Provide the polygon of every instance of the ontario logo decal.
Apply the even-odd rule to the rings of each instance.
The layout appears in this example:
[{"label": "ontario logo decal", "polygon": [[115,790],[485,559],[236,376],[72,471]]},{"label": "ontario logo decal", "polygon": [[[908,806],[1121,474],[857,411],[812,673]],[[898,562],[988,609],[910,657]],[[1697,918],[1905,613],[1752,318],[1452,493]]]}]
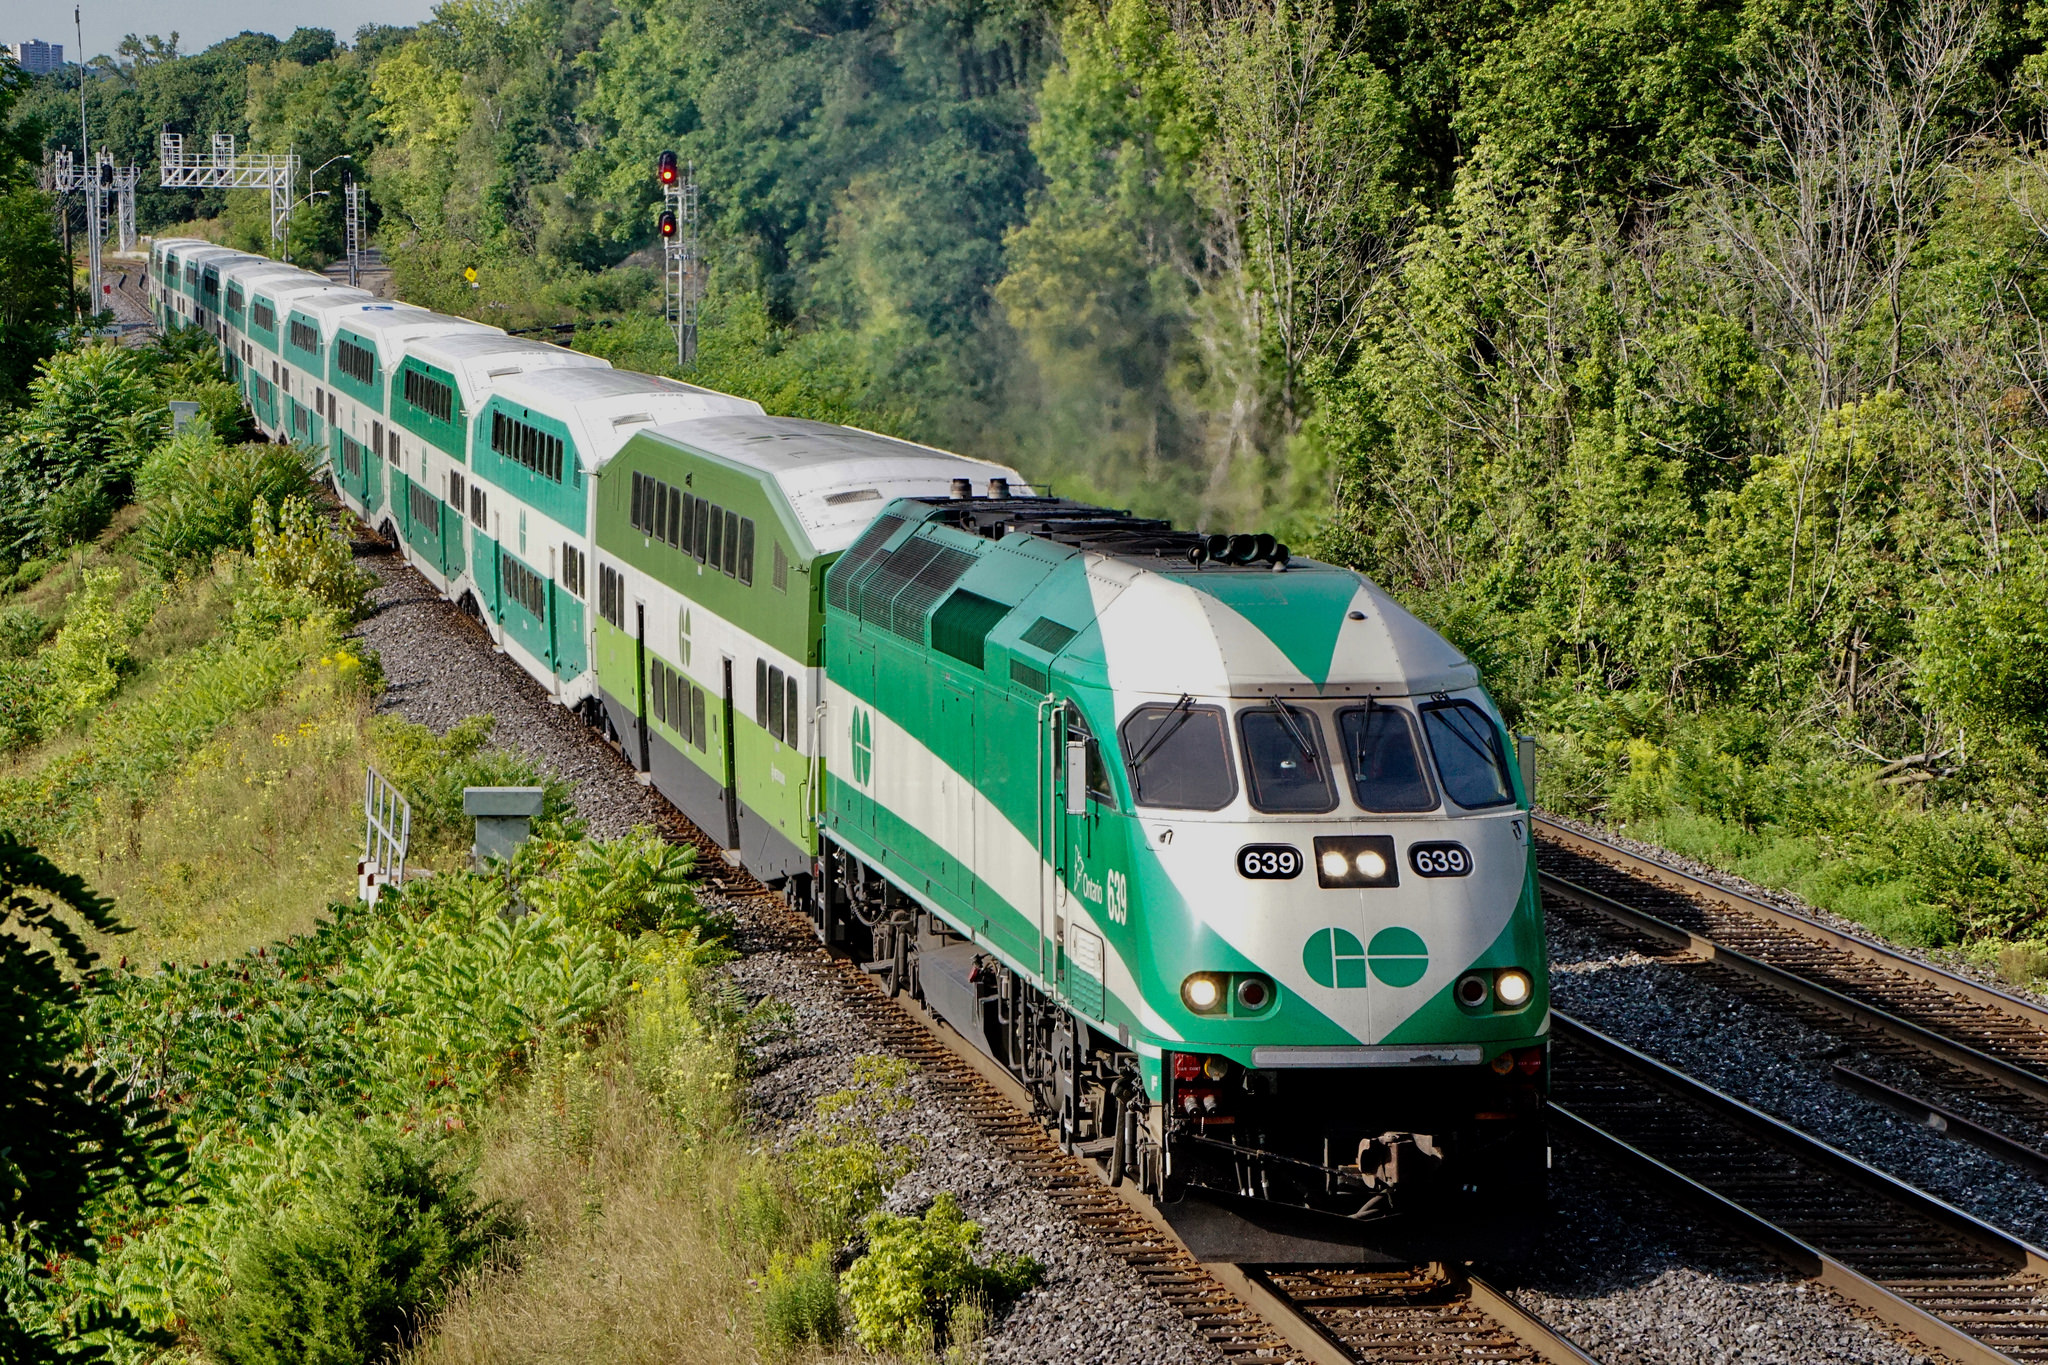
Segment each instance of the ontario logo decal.
[{"label": "ontario logo decal", "polygon": [[1322,987],[1336,989],[1362,989],[1368,986],[1368,975],[1386,986],[1398,988],[1415,985],[1426,974],[1429,960],[1426,944],[1416,932],[1401,926],[1383,929],[1373,937],[1369,946],[1362,945],[1358,937],[1345,929],[1331,927],[1313,933],[1303,947],[1303,965],[1311,980]]},{"label": "ontario logo decal", "polygon": [[858,785],[865,788],[870,783],[873,766],[873,724],[871,712],[861,706],[852,709],[850,728],[853,780]]}]

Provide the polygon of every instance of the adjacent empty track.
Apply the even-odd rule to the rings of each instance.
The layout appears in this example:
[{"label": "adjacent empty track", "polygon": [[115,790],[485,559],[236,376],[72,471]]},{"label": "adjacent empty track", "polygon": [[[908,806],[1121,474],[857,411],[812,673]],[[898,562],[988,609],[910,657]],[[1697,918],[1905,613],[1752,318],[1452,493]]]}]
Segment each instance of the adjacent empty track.
[{"label": "adjacent empty track", "polygon": [[1547,913],[1566,919],[1594,914],[1660,950],[1692,955],[1732,974],[1740,986],[1773,994],[1801,1018],[1872,1053],[1902,1062],[1921,1078],[1914,1090],[1879,1086],[1845,1066],[1842,1083],[2033,1170],[2048,1162],[2038,1147],[2048,1135],[2048,1009],[1599,839],[1538,817],[1539,866]]}]

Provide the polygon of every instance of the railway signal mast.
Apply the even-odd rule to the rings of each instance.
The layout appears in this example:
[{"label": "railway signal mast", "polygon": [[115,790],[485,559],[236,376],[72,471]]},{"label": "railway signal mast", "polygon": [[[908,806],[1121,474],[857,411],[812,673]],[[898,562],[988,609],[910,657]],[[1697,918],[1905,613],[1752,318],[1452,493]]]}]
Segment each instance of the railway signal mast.
[{"label": "railway signal mast", "polygon": [[114,198],[122,253],[132,250],[135,233],[134,191],[141,171],[134,164],[124,168],[115,165],[112,154],[103,147],[97,155],[95,170],[83,174],[71,149],[60,149],[52,152],[45,167],[46,186],[61,196],[79,191],[85,204],[88,285],[96,308],[102,303],[101,266],[108,225],[107,200],[110,193]]},{"label": "railway signal mast", "polygon": [[165,131],[160,138],[161,187],[185,189],[244,189],[267,190],[270,198],[272,242],[281,243],[284,239],[288,218],[295,201],[293,191],[300,163],[296,154],[237,153],[235,134],[214,133],[209,156],[187,155],[182,134]]},{"label": "railway signal mast", "polygon": [[700,275],[698,228],[698,197],[693,167],[679,167],[675,152],[663,151],[657,159],[657,176],[665,205],[656,219],[664,256],[664,298],[666,315],[676,334],[678,368],[690,366],[696,352]]},{"label": "railway signal mast", "polygon": [[137,240],[135,195],[141,172],[139,166],[132,163],[124,168],[114,163],[112,153],[103,148],[99,154],[99,175],[101,192],[111,189],[115,203],[115,231],[118,238],[118,251],[123,254],[132,253]]}]

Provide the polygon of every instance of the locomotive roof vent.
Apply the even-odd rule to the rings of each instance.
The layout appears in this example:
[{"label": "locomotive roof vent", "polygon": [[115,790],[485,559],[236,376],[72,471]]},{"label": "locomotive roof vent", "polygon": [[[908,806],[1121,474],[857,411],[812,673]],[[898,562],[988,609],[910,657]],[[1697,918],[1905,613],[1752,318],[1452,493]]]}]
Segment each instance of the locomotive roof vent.
[{"label": "locomotive roof vent", "polygon": [[969,478],[953,478],[950,485],[952,498],[959,500],[964,500],[972,497],[972,483]]}]

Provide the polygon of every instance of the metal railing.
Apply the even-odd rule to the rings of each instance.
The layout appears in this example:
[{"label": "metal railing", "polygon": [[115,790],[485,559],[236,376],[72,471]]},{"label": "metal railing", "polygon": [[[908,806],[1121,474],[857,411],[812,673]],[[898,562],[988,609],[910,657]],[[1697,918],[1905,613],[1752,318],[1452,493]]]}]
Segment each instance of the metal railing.
[{"label": "metal railing", "polygon": [[359,897],[374,905],[382,886],[403,884],[409,842],[411,815],[409,801],[374,768],[366,768],[364,800],[366,822],[365,853],[359,864]]}]

